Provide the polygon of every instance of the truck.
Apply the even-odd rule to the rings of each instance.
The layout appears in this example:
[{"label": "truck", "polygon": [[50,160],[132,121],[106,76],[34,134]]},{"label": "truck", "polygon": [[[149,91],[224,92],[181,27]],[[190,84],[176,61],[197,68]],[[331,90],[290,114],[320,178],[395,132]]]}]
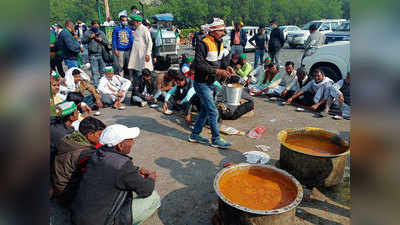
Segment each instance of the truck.
[{"label": "truck", "polygon": [[173,15],[169,13],[164,13],[151,16],[152,22],[152,26],[150,30],[153,42],[153,50],[152,54],[153,58],[156,58],[155,69],[158,70],[165,70],[169,68],[171,64],[179,63],[180,58],[178,54],[178,35],[176,31],[172,30]]}]

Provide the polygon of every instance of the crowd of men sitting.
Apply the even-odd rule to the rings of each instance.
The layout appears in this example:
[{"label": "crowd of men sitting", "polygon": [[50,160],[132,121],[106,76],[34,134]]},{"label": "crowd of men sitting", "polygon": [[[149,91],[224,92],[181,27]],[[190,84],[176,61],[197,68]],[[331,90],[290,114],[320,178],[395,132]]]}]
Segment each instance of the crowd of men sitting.
[{"label": "crowd of men sitting", "polygon": [[[160,198],[155,190],[156,173],[134,165],[128,155],[140,132],[138,127],[129,128],[120,124],[107,126],[100,120],[91,116],[101,116],[101,108],[110,107],[120,110],[126,109],[126,105],[135,105],[141,107],[162,107],[164,114],[170,114],[174,111],[182,111],[187,125],[193,124],[192,111],[201,112],[202,103],[194,88],[196,74],[193,57],[183,57],[182,62],[177,68],[170,68],[166,73],[156,74],[144,64],[150,60],[147,56],[148,51],[136,46],[142,53],[140,57],[134,58],[140,61],[141,70],[136,73],[123,73],[123,69],[115,70],[113,66],[104,66],[104,75],[93,80],[97,73],[92,73],[90,77],[84,70],[68,60],[64,62],[69,68],[62,76],[52,68],[50,72],[50,95],[51,115],[50,119],[51,173],[51,198],[55,197],[59,203],[70,210],[74,224],[128,224],[128,221],[139,224],[154,213],[160,205]],[[283,103],[301,105],[317,112],[322,116],[326,116],[331,109],[335,108],[343,118],[350,118],[350,73],[344,79],[335,83],[320,70],[316,70],[309,74],[302,67],[295,70],[293,61],[285,62],[284,71],[268,57],[254,68],[247,60],[246,54],[228,53],[223,58],[235,72],[234,76],[218,77],[213,84],[214,101],[219,113],[218,120],[234,120],[247,115],[252,116],[255,106],[253,96],[263,96],[281,98]],[[239,83],[244,87],[239,105],[228,104],[224,94],[227,84]],[[131,16],[137,23],[142,18]],[[122,50],[117,51],[123,62]],[[90,61],[96,62],[95,54]],[[148,31],[139,29],[134,33]],[[125,22],[126,17],[121,17],[121,22]],[[140,45],[140,41],[134,44]]]}]

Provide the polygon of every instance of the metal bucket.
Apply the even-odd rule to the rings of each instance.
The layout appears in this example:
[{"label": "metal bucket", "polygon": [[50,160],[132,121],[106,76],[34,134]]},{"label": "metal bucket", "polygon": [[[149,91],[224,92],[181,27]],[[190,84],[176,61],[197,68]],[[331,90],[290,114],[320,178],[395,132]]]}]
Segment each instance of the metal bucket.
[{"label": "metal bucket", "polygon": [[[257,164],[258,165],[243,163],[242,164],[234,165],[223,169],[215,177],[213,185],[215,191],[219,197],[219,206],[218,213],[222,224],[236,225],[237,224],[243,225],[250,224],[274,225],[287,224],[295,224],[295,216],[296,208],[300,203],[303,197],[303,190],[301,184],[291,175],[285,171],[272,166]],[[276,172],[284,179],[290,181],[297,191],[297,196],[291,203],[281,208],[269,210],[255,210],[233,203],[221,193],[219,185],[221,178],[235,171],[247,169],[253,169],[254,167]]]},{"label": "metal bucket", "polygon": [[[337,132],[324,130],[319,128],[305,127],[306,128],[292,129],[287,129],[278,133],[277,137],[281,145],[280,150],[280,154],[279,167],[287,171],[295,177],[304,185],[310,187],[319,186],[330,187],[341,183],[343,178],[347,158],[350,152],[349,145],[343,138],[339,137]],[[329,138],[336,144],[346,146],[346,150],[340,154],[332,155],[315,155],[306,153],[292,149],[285,145],[286,138],[291,135],[311,135],[325,138]]]},{"label": "metal bucket", "polygon": [[227,84],[229,85],[225,86],[225,93],[224,91],[226,102],[229,105],[237,106],[240,105],[240,101],[242,92],[244,87],[238,84]]}]

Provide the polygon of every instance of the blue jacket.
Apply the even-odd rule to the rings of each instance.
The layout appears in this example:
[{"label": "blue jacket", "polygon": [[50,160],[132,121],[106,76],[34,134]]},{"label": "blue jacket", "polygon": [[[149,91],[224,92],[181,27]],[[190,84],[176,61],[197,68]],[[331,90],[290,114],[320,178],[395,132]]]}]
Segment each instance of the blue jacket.
[{"label": "blue jacket", "polygon": [[62,55],[63,59],[76,60],[77,60],[78,56],[78,54],[80,51],[80,46],[79,42],[75,39],[69,30],[64,29],[64,30],[59,33],[58,39],[56,43],[57,49],[62,51]]},{"label": "blue jacket", "polygon": [[[240,46],[241,44],[244,48],[246,46],[247,40],[247,36],[246,32],[242,29],[240,31]],[[230,45],[232,46],[234,42],[234,40],[235,30],[232,30],[230,34],[231,35],[231,39],[229,40],[231,40]]]},{"label": "blue jacket", "polygon": [[133,39],[132,30],[128,27],[118,26],[114,28],[113,33],[112,44],[113,48],[119,51],[127,51],[131,50],[133,43]]}]

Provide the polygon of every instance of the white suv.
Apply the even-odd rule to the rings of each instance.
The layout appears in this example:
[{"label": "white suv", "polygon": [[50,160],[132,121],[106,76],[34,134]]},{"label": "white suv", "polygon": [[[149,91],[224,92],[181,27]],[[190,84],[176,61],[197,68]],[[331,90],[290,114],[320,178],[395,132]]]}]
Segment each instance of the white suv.
[{"label": "white suv", "polygon": [[305,41],[307,40],[310,34],[309,31],[310,26],[314,24],[317,26],[319,32],[323,33],[327,33],[331,32],[342,23],[346,21],[345,19],[328,19],[326,20],[319,20],[311,21],[306,24],[301,28],[302,30],[298,32],[294,33],[288,34],[287,41],[289,43],[290,47],[295,48],[299,46],[304,46]]},{"label": "white suv", "polygon": [[336,82],[344,77],[350,70],[350,41],[339,41],[333,43],[313,48],[307,51],[303,60],[302,59],[302,64],[305,68],[311,75],[314,70],[319,69],[323,71],[326,76],[330,78]]}]

